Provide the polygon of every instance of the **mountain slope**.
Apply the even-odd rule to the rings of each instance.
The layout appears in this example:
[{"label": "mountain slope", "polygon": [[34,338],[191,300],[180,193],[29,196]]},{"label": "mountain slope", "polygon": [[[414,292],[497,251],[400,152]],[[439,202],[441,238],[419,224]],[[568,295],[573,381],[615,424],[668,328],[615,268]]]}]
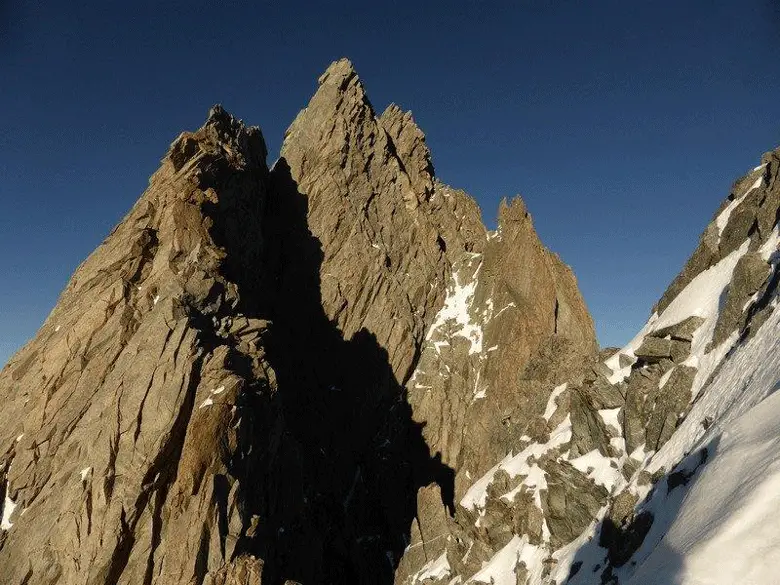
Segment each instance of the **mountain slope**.
[{"label": "mountain slope", "polygon": [[[778,233],[780,151],[766,154],[761,165],[738,181],[701,238],[700,246],[659,302],[647,324],[627,346],[606,360],[585,382],[567,383],[551,390],[545,416],[554,430],[545,442],[519,442],[465,493],[455,518],[458,529],[451,531],[445,557],[421,570],[410,582],[540,583],[771,583],[773,563],[766,561],[767,551],[774,551],[775,530],[763,520],[774,504],[776,402],[772,396],[780,377],[776,356]],[[469,557],[481,549],[493,553],[476,567],[468,564]],[[577,419],[592,442],[583,449],[578,439]]]}]

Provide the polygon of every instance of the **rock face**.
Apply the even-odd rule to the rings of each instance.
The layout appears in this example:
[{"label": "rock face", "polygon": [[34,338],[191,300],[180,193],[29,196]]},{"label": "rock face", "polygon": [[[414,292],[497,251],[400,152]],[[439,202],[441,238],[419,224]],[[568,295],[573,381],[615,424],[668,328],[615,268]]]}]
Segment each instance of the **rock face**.
[{"label": "rock face", "polygon": [[[270,239],[280,243],[280,294],[273,325],[289,338],[280,346],[297,350],[278,352],[277,370],[283,402],[290,396],[286,417],[308,452],[332,448],[321,461],[323,476],[348,478],[341,487],[328,489],[335,508],[357,490],[381,512],[381,525],[392,527],[389,540],[378,526],[326,535],[324,546],[341,541],[353,560],[392,557],[392,569],[410,549],[425,563],[442,551],[443,532],[470,473],[485,473],[484,462],[493,458],[527,425],[526,404],[536,399],[534,384],[524,385],[518,372],[553,345],[577,364],[595,354],[596,345],[592,322],[569,269],[540,244],[522,200],[501,207],[499,232],[489,235],[481,223],[478,207],[468,195],[437,182],[424,136],[411,117],[393,105],[377,117],[356,74],[347,61],[339,61],[322,76],[316,94],[288,130],[279,160],[272,171],[273,192],[283,194],[279,202],[297,201],[306,222],[300,226],[310,243],[300,248],[306,237],[291,234],[289,220],[275,223],[281,230],[268,229]],[[318,357],[333,340],[333,330],[353,347],[348,354]],[[338,423],[312,420],[312,412],[334,412]],[[338,408],[321,405],[319,395],[332,395],[336,388]],[[299,272],[300,266],[320,266],[312,281]],[[344,523],[353,524],[356,511],[345,508]],[[333,474],[333,458],[345,466],[344,473]],[[481,400],[490,384],[495,386],[493,400]],[[300,290],[321,292],[304,301]],[[290,217],[284,210],[268,217]],[[382,577],[375,568],[371,583]],[[323,323],[322,333],[311,324]],[[507,426],[509,415],[518,420]]]},{"label": "rock face", "polygon": [[0,564],[4,583],[200,583],[231,563],[240,561],[251,516],[264,518],[273,512],[275,461],[283,420],[275,398],[275,380],[263,352],[267,323],[260,315],[254,298],[263,281],[260,273],[245,274],[242,267],[257,265],[262,255],[261,219],[268,194],[265,144],[259,130],[245,127],[217,107],[199,132],[183,134],[174,142],[145,194],[103,244],[79,267],[38,335],[8,363],[0,375],[0,439],[7,525],[0,538]]},{"label": "rock face", "polygon": [[591,320],[569,267],[541,244],[522,198],[502,202],[496,231],[486,231],[473,198],[438,181],[424,135],[409,113],[392,104],[378,116],[349,60],[332,63],[286,134],[280,158],[269,171],[262,135],[215,106],[202,129],[176,138],[137,204],[97,250],[78,268],[40,332],[0,373],[0,583],[11,585],[177,585],[491,583],[613,582],[654,523],[646,500],[655,482],[686,483],[694,472],[652,468],[647,462],[668,443],[706,389],[705,382],[732,348],[751,337],[773,310],[777,278],[778,152],[738,183],[637,339],[619,351],[599,352]]},{"label": "rock face", "polygon": [[[570,270],[540,244],[522,200],[502,205],[498,232],[486,232],[474,199],[437,181],[423,133],[408,113],[393,105],[377,116],[350,62],[342,59],[327,69],[313,98],[288,129],[279,161],[268,171],[263,136],[215,106],[202,129],[177,137],[139,202],[99,248],[77,270],[40,332],[0,373],[1,510],[0,557],[4,584],[115,584],[393,583],[398,567],[427,563],[440,548],[469,475],[486,471],[485,463],[532,426],[538,435],[545,383],[576,371],[597,352],[592,323]],[[541,530],[541,513],[521,496],[515,522]]]}]

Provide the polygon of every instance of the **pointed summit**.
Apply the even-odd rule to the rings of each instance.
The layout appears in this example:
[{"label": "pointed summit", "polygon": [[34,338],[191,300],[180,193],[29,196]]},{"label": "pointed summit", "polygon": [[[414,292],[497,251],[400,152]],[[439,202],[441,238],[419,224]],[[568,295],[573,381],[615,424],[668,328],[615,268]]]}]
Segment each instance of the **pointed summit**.
[{"label": "pointed summit", "polygon": [[199,154],[211,153],[213,156],[224,157],[239,168],[245,168],[251,165],[258,169],[265,166],[267,151],[264,139],[259,127],[248,127],[240,120],[234,117],[217,104],[210,109],[205,123],[196,132],[183,132],[170,147],[167,155],[177,171],[188,161]]},{"label": "pointed summit", "polygon": [[[324,277],[321,284],[325,309],[349,337],[370,322],[370,329],[383,342],[390,338],[404,346],[393,353],[399,378],[406,376],[416,353],[415,342],[424,336],[424,316],[437,301],[442,292],[444,274],[439,259],[443,250],[436,240],[440,234],[428,211],[421,208],[433,186],[432,169],[423,135],[409,117],[378,119],[350,61],[343,59],[333,63],[321,77],[317,91],[287,131],[281,154],[283,164],[273,173],[275,182],[293,187],[293,195],[305,199],[308,210],[308,227],[321,244],[325,257],[321,273],[336,274],[348,267],[369,274],[380,264],[382,274],[366,291],[365,284]],[[406,317],[388,329],[385,315],[398,312]],[[415,315],[408,305],[409,295],[424,308]],[[383,123],[392,122],[389,130],[403,139],[399,148]],[[426,290],[418,285],[422,282],[439,281],[437,286]],[[374,296],[379,289],[382,297]]]},{"label": "pointed summit", "polygon": [[319,84],[324,85],[328,84],[336,86],[343,89],[348,82],[354,78],[357,78],[357,74],[351,61],[346,58],[342,58],[334,61],[318,79]]},{"label": "pointed summit", "polygon": [[298,148],[298,142],[302,146],[309,144],[313,140],[327,139],[330,144],[336,144],[343,140],[343,133],[349,130],[357,130],[359,126],[365,123],[371,124],[374,120],[374,111],[368,99],[363,85],[349,60],[342,59],[331,64],[319,78],[319,86],[306,107],[298,115],[286,132],[281,155],[289,161],[295,154],[290,151]]}]

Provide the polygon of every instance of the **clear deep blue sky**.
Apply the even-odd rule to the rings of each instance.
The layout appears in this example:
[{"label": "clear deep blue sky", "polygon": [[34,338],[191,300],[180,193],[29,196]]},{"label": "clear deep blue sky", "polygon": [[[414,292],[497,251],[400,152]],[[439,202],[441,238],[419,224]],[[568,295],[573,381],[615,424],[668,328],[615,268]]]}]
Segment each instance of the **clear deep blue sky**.
[{"label": "clear deep blue sky", "polygon": [[378,111],[393,101],[412,111],[428,138],[439,178],[476,196],[488,224],[493,224],[501,196],[523,194],[544,242],[574,268],[603,345],[622,345],[645,320],[651,306],[694,248],[698,237],[735,178],[756,164],[762,152],[780,145],[780,13],[774,0],[609,1],[441,2],[278,3],[134,2],[0,2],[0,364],[37,331],[75,267],[94,249],[139,196],[170,142],[181,130],[198,128],[212,103],[220,103],[248,123],[261,125],[273,161],[287,126],[315,89],[317,77],[333,59],[348,55],[357,68]]}]

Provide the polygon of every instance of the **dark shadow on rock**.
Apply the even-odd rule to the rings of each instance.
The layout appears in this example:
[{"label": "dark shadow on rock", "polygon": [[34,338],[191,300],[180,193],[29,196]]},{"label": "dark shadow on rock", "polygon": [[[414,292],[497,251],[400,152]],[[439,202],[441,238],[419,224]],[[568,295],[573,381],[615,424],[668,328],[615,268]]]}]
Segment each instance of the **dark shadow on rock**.
[{"label": "dark shadow on rock", "polygon": [[263,583],[276,584],[288,579],[307,584],[352,583],[391,584],[397,564],[410,538],[409,530],[416,513],[416,497],[419,487],[435,482],[439,484],[448,510],[454,510],[454,471],[432,456],[421,434],[421,425],[413,421],[405,390],[393,374],[387,353],[370,332],[362,330],[347,340],[323,311],[320,292],[320,267],[324,256],[318,239],[310,233],[307,223],[307,198],[299,193],[285,160],[279,160],[271,174],[269,203],[264,216],[265,257],[262,265],[264,313],[272,319],[271,333],[265,343],[267,358],[277,376],[278,394],[284,416],[284,434],[278,438],[280,446],[275,493],[264,494],[265,502],[247,501],[247,507],[261,511],[255,538],[244,540],[236,551],[256,554],[265,560]]},{"label": "dark shadow on rock", "polygon": [[[650,572],[657,583],[663,582],[667,585],[680,585],[682,581],[683,558],[662,540],[679,514],[685,496],[700,475],[701,471],[716,451],[720,439],[717,435],[704,447],[688,455],[670,471],[658,478],[644,500],[637,504],[632,515],[624,522],[619,525],[608,515],[596,528],[596,535],[576,552],[568,577],[562,585],[622,585],[635,576],[637,584],[646,582]],[[643,567],[642,563],[649,557],[639,560],[634,556],[645,543],[646,537],[655,539],[649,554],[664,560],[663,565]]]}]

